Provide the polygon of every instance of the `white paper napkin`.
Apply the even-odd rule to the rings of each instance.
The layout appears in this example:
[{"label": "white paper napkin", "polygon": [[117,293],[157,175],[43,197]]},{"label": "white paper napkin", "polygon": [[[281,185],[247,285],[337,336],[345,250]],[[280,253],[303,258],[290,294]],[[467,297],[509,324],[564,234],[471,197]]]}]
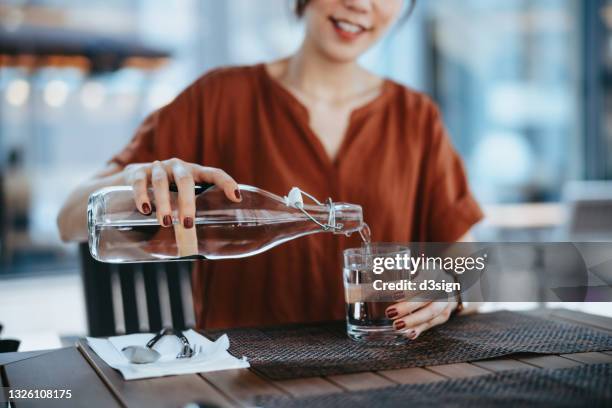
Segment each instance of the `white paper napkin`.
[{"label": "white paper napkin", "polygon": [[245,357],[239,359],[233,356],[228,352],[229,342],[227,335],[223,335],[214,342],[191,329],[184,332],[191,345],[198,350],[201,346],[201,350],[195,357],[184,359],[175,359],[181,348],[180,340],[175,336],[164,336],[154,347],[162,356],[156,363],[142,364],[132,364],[121,351],[124,347],[136,345],[144,346],[155,335],[149,333],[120,336],[105,338],[95,338],[87,337],[88,344],[108,365],[120,371],[125,380],[149,378],[173,375],[196,373],[250,367]]}]

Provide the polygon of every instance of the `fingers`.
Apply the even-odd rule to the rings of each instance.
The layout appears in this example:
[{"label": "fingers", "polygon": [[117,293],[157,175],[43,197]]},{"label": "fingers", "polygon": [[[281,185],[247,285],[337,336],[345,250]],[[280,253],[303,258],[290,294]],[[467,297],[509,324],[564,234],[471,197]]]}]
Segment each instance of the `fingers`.
[{"label": "fingers", "polygon": [[142,214],[149,215],[152,211],[152,207],[147,189],[148,187],[148,177],[147,172],[144,166],[140,166],[129,173],[128,183],[131,183],[135,203],[137,208]]},{"label": "fingers", "polygon": [[406,331],[406,336],[412,340],[414,340],[419,337],[420,334],[429,329],[438,325],[445,323],[449,319],[443,312],[432,319],[415,327]]},{"label": "fingers", "polygon": [[408,331],[407,336],[413,340],[417,338],[420,334],[429,329],[435,326],[445,323],[449,318],[454,307],[451,303],[445,305],[445,307],[442,312],[432,319],[426,322],[419,325]]},{"label": "fingers", "polygon": [[394,329],[403,331],[410,338],[416,338],[416,332],[415,328],[421,326],[425,327],[427,323],[441,315],[447,320],[450,315],[450,311],[446,312],[449,302],[431,302],[415,312],[401,318],[397,318],[393,323]]},{"label": "fingers", "polygon": [[386,316],[391,319],[395,319],[403,317],[410,314],[419,309],[431,302],[429,301],[419,301],[411,302],[403,301],[390,306],[386,310]]},{"label": "fingers", "polygon": [[181,223],[185,228],[189,229],[194,226],[195,212],[195,183],[190,170],[184,164],[177,162],[172,166],[172,170],[174,181],[178,189],[178,200],[179,218]]},{"label": "fingers", "polygon": [[239,187],[235,180],[224,171],[216,168],[198,166],[193,172],[197,182],[206,182],[214,184],[223,190],[227,198],[234,202],[240,202],[242,199]]},{"label": "fingers", "polygon": [[160,162],[156,160],[151,167],[151,179],[153,187],[157,213],[157,219],[161,226],[168,227],[172,225],[172,215],[169,190],[168,175]]},{"label": "fingers", "polygon": [[[178,189],[178,214],[181,224],[188,229],[193,227],[195,223],[195,182],[202,182],[212,183],[222,189],[227,198],[234,202],[240,202],[242,199],[239,187],[235,180],[222,170],[215,168],[186,163],[178,159],[170,159],[162,162],[156,161],[149,165],[132,165],[132,169],[127,169],[126,180],[132,187],[135,204],[140,212],[147,215],[151,214],[153,209],[156,209],[158,222],[163,226],[169,227],[173,224],[171,195],[169,191],[169,181],[171,177]],[[155,206],[151,203],[148,191],[150,177],[153,190]]]}]

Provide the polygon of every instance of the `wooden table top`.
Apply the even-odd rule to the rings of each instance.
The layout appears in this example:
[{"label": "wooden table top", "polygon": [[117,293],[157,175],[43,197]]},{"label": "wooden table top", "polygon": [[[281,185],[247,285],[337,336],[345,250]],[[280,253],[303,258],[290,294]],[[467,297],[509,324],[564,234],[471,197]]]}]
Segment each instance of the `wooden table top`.
[{"label": "wooden table top", "polygon": [[[15,389],[70,389],[73,397],[69,400],[24,400],[16,407],[51,407],[84,406],[89,408],[104,407],[181,407],[190,402],[198,401],[211,403],[223,407],[250,406],[257,395],[286,395],[297,397],[375,388],[403,384],[422,383],[482,375],[512,369],[562,368],[604,362],[612,363],[612,351],[554,355],[518,355],[475,362],[402,369],[279,381],[271,381],[263,378],[248,369],[243,369],[130,381],[124,381],[119,373],[105,364],[81,341],[74,347],[41,352],[0,354],[0,364],[3,386]],[[563,309],[533,311],[536,315],[550,319],[584,325],[612,334],[612,319]]]}]

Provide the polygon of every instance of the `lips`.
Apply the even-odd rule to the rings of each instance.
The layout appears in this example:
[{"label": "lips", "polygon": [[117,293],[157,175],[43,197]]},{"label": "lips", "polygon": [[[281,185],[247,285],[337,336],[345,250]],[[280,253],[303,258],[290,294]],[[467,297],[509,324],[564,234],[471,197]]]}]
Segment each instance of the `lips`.
[{"label": "lips", "polygon": [[333,25],[335,30],[342,39],[349,40],[353,40],[357,38],[365,32],[370,30],[364,26],[347,20],[330,17],[330,20]]}]

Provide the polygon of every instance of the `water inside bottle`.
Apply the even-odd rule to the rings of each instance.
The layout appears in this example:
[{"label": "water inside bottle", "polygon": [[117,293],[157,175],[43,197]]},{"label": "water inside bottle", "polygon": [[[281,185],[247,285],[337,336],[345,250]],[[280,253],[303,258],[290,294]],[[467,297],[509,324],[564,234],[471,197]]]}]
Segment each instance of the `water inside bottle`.
[{"label": "water inside bottle", "polygon": [[[266,221],[257,221],[257,210],[251,210],[252,219],[245,221],[233,222],[196,218],[193,237],[197,242],[197,252],[194,256],[209,259],[240,257],[255,255],[283,242],[311,233],[316,229],[310,221],[304,223],[304,217],[300,214],[283,213],[276,216],[267,210],[259,219]],[[179,258],[179,247],[180,241],[176,239],[176,225],[179,221],[175,217],[175,227],[162,227],[153,219],[141,222],[115,222],[95,225],[96,247],[98,251],[98,256],[111,262],[125,262],[142,259],[153,258],[161,261]]]},{"label": "water inside bottle", "polygon": [[[282,243],[302,236],[323,231],[320,227],[300,212],[294,212],[258,209],[222,209],[215,212],[209,211],[206,217],[197,217],[193,229],[180,231],[178,214],[174,214],[174,227],[161,227],[155,217],[134,220],[133,212],[113,214],[117,221],[100,223],[95,225],[93,248],[97,251],[97,257],[108,262],[123,263],[128,262],[157,261],[198,258],[213,259],[240,258],[255,255]],[[347,218],[342,220],[346,229],[356,231],[361,224],[360,218],[351,219]],[[186,256],[181,255],[182,244],[187,240],[192,249]],[[186,235],[187,239],[177,239],[177,230]],[[369,231],[367,227],[359,233],[366,237]],[[327,220],[325,215],[316,215],[323,221]]]}]

